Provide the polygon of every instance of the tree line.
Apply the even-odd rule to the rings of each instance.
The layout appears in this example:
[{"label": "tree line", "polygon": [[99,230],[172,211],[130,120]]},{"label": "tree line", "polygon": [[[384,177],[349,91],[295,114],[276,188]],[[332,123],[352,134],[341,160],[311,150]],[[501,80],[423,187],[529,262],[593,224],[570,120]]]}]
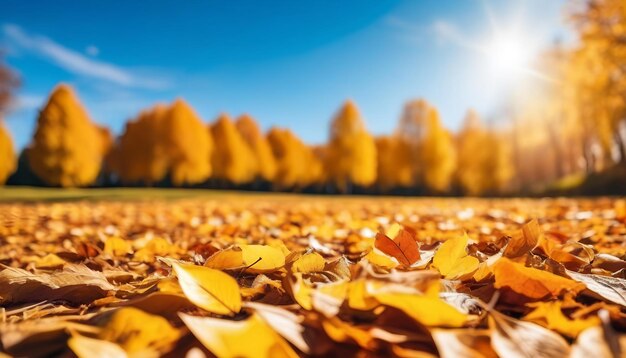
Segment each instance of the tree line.
[{"label": "tree line", "polygon": [[247,114],[234,119],[224,113],[207,126],[190,105],[180,98],[168,105],[160,104],[145,110],[128,122],[120,136],[115,139],[108,129],[95,124],[71,87],[62,83],[54,89],[39,115],[35,132],[31,142],[16,160],[7,132],[3,130],[2,161],[11,165],[3,165],[1,178],[12,184],[39,184],[60,187],[76,187],[108,185],[244,188],[290,191],[343,192],[388,192],[399,190],[438,194],[460,191],[470,194],[498,193],[504,190],[513,172],[503,138],[481,126],[477,113],[469,112],[463,129],[456,137],[442,125],[437,109],[423,99],[409,102],[394,134],[376,138],[368,132],[357,105],[352,101],[345,101],[330,123],[329,140],[325,145],[309,146],[288,129],[272,128],[266,133],[262,132],[254,118]]},{"label": "tree line", "polygon": [[[0,183],[63,186],[129,185],[231,187],[286,191],[407,193],[420,194],[471,194],[528,193],[555,183],[576,183],[609,173],[617,173],[612,182],[600,182],[604,192],[622,190],[626,178],[626,7],[621,0],[587,0],[567,5],[568,18],[577,38],[570,47],[556,44],[544,53],[533,66],[536,79],[509,95],[498,129],[490,123],[485,124],[476,112],[469,110],[459,133],[452,133],[442,125],[437,109],[423,99],[407,103],[393,134],[375,137],[368,133],[355,102],[347,101],[331,119],[328,143],[310,147],[288,129],[273,128],[264,134],[249,114],[233,119],[224,113],[210,125],[205,124],[188,104],[181,100],[147,109],[128,122],[123,133],[117,139],[106,129],[94,124],[70,87],[61,84],[55,89],[39,115],[37,129],[30,145],[17,158],[7,131],[0,125]],[[17,82],[11,72],[0,66],[0,116],[6,109],[11,93]]]}]

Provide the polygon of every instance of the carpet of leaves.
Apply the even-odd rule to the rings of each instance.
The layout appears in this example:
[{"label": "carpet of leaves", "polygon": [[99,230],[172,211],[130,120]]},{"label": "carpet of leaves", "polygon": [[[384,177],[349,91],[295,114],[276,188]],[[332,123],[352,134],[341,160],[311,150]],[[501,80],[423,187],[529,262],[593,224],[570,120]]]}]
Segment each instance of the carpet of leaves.
[{"label": "carpet of leaves", "polygon": [[622,199],[486,200],[473,199],[327,198],[292,196],[235,196],[211,200],[27,203],[0,203],[0,355],[16,356],[109,357],[294,357],[301,356],[496,357],[626,357],[626,205]]}]

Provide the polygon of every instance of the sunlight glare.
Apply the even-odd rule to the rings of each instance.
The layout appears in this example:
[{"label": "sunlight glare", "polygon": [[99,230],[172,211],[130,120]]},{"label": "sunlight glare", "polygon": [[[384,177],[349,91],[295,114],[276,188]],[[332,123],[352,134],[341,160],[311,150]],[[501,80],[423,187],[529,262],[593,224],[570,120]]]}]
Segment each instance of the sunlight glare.
[{"label": "sunlight glare", "polygon": [[491,42],[486,46],[485,51],[488,61],[489,71],[499,80],[509,81],[518,77],[519,75],[527,70],[532,57],[532,46],[527,39],[515,34],[507,34],[503,33],[495,36]]}]

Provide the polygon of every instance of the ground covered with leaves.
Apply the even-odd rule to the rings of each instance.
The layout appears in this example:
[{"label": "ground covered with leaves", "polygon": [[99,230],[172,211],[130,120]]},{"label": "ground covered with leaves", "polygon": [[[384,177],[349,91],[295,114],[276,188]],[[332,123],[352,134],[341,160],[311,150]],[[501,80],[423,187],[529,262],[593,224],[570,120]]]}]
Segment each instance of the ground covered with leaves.
[{"label": "ground covered with leaves", "polygon": [[147,357],[157,356],[192,357],[398,356],[489,357],[617,357],[626,355],[626,203],[617,199],[577,200],[513,200],[362,198],[324,198],[300,196],[248,196],[197,199],[0,204],[0,339],[3,353],[10,356]]}]

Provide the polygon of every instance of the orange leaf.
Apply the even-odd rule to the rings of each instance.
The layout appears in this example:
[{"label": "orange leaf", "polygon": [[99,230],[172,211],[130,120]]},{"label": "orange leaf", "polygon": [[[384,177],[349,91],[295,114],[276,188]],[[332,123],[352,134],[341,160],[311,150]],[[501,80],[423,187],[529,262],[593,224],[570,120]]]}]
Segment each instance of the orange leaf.
[{"label": "orange leaf", "polygon": [[521,231],[517,235],[513,236],[503,252],[504,256],[513,258],[521,256],[533,249],[537,244],[539,240],[543,235],[541,228],[535,219],[533,219],[522,226]]},{"label": "orange leaf", "polygon": [[546,271],[527,267],[503,257],[494,264],[495,288],[508,288],[517,293],[526,297],[537,300],[549,297],[555,297],[568,290],[578,292],[585,289],[585,285],[581,284],[577,282],[554,274]]},{"label": "orange leaf", "polygon": [[406,266],[410,266],[415,262],[419,261],[420,257],[419,249],[414,237],[410,232],[404,229],[401,229],[393,240],[386,235],[381,233],[376,233],[375,247],[386,254],[395,258],[402,264]]}]

